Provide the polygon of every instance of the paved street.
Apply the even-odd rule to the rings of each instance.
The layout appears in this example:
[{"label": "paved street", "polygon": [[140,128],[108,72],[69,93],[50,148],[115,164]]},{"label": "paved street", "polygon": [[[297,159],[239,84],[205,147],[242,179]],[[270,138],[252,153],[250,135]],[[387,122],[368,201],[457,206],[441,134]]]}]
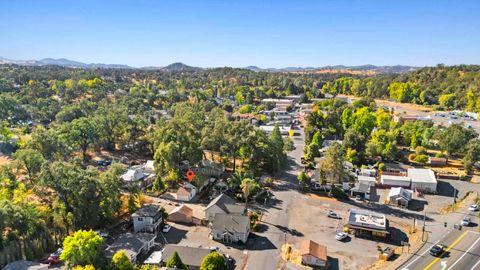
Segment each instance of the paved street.
[{"label": "paved street", "polygon": [[[451,227],[445,234],[437,239],[432,239],[405,264],[398,269],[405,270],[420,270],[437,269],[448,270],[463,269],[468,270],[473,269],[477,270],[480,269],[480,234],[478,231],[478,222],[479,224],[478,212],[474,215],[471,215],[473,224],[473,226],[465,227],[460,230]],[[434,257],[428,253],[429,249],[436,244],[441,244],[446,246],[445,253],[440,257]]]},{"label": "paved street", "polygon": [[294,200],[299,196],[295,188],[296,179],[298,173],[301,169],[300,162],[300,157],[303,156],[304,138],[303,130],[295,130],[300,136],[294,137],[294,144],[296,149],[289,153],[289,160],[286,169],[277,177],[280,179],[276,184],[278,190],[273,190],[274,198],[271,206],[263,210],[263,223],[273,224],[268,227],[268,231],[262,234],[268,236],[268,238],[260,237],[256,239],[258,247],[257,250],[253,250],[247,251],[250,253],[247,265],[247,269],[257,270],[258,269],[278,269],[280,261],[280,251],[281,247],[292,235],[288,228],[289,220],[290,216],[289,212],[293,209]]}]

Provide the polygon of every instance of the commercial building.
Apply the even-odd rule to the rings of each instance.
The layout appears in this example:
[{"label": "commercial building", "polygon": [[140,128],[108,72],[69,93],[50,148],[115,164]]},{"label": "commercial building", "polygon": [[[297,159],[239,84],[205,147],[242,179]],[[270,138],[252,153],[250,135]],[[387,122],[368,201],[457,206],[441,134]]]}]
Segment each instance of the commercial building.
[{"label": "commercial building", "polygon": [[400,175],[388,175],[382,174],[380,180],[380,184],[385,187],[401,187],[410,188],[410,184],[411,182],[409,177]]},{"label": "commercial building", "polygon": [[424,169],[412,168],[407,171],[408,176],[411,180],[411,189],[414,190],[430,193],[435,193],[437,188],[437,180],[434,171],[430,169]]},{"label": "commercial building", "polygon": [[348,220],[345,226],[347,229],[353,231],[356,237],[372,238],[377,237],[384,238],[389,235],[389,222],[385,215],[374,212],[363,210],[354,209],[350,209],[347,214]]}]

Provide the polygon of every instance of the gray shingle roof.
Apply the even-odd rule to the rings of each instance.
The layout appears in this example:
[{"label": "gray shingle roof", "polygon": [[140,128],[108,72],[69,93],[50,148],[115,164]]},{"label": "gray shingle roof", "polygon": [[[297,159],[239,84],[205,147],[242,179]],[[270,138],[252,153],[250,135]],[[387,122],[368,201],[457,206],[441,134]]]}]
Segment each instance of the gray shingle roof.
[{"label": "gray shingle roof", "polygon": [[132,255],[137,255],[146,243],[157,237],[153,234],[143,233],[128,233],[119,236],[118,238],[112,245],[108,246],[105,252],[106,257],[112,257],[117,251],[124,250],[128,256],[132,257]]},{"label": "gray shingle roof", "polygon": [[212,225],[212,229],[224,231],[243,233],[246,233],[250,225],[250,221],[248,216],[239,215],[221,214],[216,214],[213,220]]},{"label": "gray shingle roof", "polygon": [[134,213],[133,212],[132,217],[153,217],[159,214],[161,208],[159,205],[149,204],[145,204]]},{"label": "gray shingle roof", "polygon": [[183,263],[189,266],[193,266],[200,267],[202,261],[211,251],[208,249],[183,246],[166,244],[162,253],[162,261],[165,262],[171,258],[174,251],[177,251]]},{"label": "gray shingle roof", "polygon": [[205,209],[207,209],[214,205],[218,206],[220,208],[226,213],[235,214],[239,214],[243,213],[245,209],[243,205],[237,203],[236,201],[225,194],[221,194],[211,201]]}]

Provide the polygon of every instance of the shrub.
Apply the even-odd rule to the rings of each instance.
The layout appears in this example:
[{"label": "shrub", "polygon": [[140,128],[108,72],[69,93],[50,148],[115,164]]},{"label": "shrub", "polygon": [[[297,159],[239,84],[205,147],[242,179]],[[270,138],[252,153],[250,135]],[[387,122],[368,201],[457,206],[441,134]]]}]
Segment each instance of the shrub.
[{"label": "shrub", "polygon": [[422,164],[426,164],[428,162],[429,158],[427,155],[417,155],[414,159],[415,162]]}]

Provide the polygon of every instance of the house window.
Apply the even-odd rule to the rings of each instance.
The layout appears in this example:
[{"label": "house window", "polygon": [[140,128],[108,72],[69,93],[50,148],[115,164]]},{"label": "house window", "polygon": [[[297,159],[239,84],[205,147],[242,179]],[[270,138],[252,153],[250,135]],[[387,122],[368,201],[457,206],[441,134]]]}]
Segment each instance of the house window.
[{"label": "house window", "polygon": [[143,218],[137,218],[137,221],[142,222],[143,222]]}]

